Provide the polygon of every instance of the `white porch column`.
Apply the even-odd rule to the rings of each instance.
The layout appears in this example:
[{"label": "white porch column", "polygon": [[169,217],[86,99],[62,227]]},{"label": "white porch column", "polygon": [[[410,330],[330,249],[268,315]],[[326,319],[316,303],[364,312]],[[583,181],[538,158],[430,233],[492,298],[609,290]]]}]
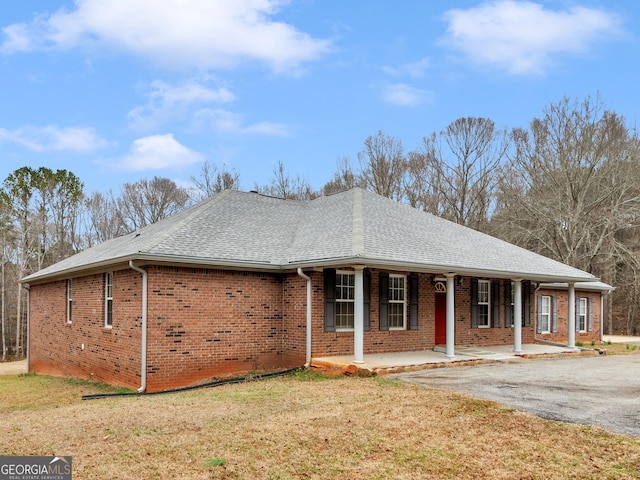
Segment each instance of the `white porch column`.
[{"label": "white porch column", "polygon": [[522,353],[522,279],[513,279],[514,297],[514,353]]},{"label": "white porch column", "polygon": [[453,359],[455,356],[455,300],[454,284],[455,274],[447,274],[446,277],[446,350],[445,357]]},{"label": "white porch column", "polygon": [[354,266],[355,274],[354,308],[354,363],[364,363],[364,274],[363,276],[364,266]]},{"label": "white porch column", "polygon": [[576,327],[575,323],[576,319],[575,310],[575,286],[573,283],[569,283],[568,286],[568,348],[575,348],[575,333]]}]

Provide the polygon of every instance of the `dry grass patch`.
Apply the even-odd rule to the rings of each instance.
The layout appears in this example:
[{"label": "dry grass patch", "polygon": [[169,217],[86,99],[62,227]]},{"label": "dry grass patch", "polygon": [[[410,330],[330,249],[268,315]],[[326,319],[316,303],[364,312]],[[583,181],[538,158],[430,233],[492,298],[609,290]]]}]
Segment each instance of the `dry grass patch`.
[{"label": "dry grass patch", "polygon": [[[47,377],[10,377],[0,384],[0,455],[73,455],[75,477],[86,479],[166,479],[236,478],[277,479],[413,479],[417,478],[512,479],[628,479],[640,477],[640,441],[634,437],[608,433],[602,429],[548,421],[489,402],[454,393],[377,379],[345,378],[317,382],[312,374],[300,375],[157,396],[121,397],[80,402],[76,396],[65,397],[56,391],[64,387],[55,380],[47,386]],[[16,409],[5,394],[12,382],[21,383],[30,409]],[[39,407],[37,398],[59,398],[57,405],[46,399]],[[29,393],[24,382],[33,382],[33,399]]]},{"label": "dry grass patch", "polygon": [[640,346],[631,344],[620,343],[604,342],[575,342],[579,346],[583,346],[589,348],[605,351],[607,355],[615,355],[636,354],[640,353]]}]

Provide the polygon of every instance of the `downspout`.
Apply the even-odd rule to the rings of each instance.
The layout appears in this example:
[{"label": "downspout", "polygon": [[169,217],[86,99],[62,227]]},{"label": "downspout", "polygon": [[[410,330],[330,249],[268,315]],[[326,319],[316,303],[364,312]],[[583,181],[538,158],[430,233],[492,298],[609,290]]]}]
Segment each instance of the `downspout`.
[{"label": "downspout", "polygon": [[305,368],[308,368],[311,362],[312,338],[312,287],[311,278],[305,274],[303,272],[301,268],[298,268],[297,271],[298,275],[307,281],[307,306],[306,317],[307,321],[306,334],[306,359]]},{"label": "downspout", "polygon": [[604,292],[601,291],[600,296],[600,339],[599,339],[602,344],[604,341],[604,308],[603,310],[604,302]]},{"label": "downspout", "polygon": [[148,292],[148,276],[147,271],[134,265],[133,260],[129,260],[129,264],[130,268],[142,274],[142,332],[141,355],[141,385],[137,392],[141,393],[145,392],[146,388],[147,346],[147,324],[148,316],[147,312]]},{"label": "downspout", "polygon": [[30,287],[28,284],[24,284],[23,286],[27,292],[26,313],[27,328],[26,339],[26,350],[27,370],[28,374],[30,370]]}]

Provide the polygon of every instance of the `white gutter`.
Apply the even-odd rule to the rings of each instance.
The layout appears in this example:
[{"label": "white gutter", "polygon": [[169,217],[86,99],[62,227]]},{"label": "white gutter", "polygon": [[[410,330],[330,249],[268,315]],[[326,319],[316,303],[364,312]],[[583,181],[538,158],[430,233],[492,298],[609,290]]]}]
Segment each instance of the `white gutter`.
[{"label": "white gutter", "polygon": [[311,278],[305,274],[303,272],[301,268],[298,268],[297,271],[298,275],[307,281],[307,303],[306,320],[307,318],[306,327],[306,360],[305,367],[309,367],[311,361],[312,339],[312,287]]},{"label": "white gutter", "polygon": [[130,268],[142,274],[142,332],[141,355],[141,385],[137,392],[142,394],[146,389],[146,378],[147,356],[147,324],[148,316],[147,312],[148,294],[148,276],[147,271],[134,265],[133,260],[129,260],[129,264]]},{"label": "white gutter", "polygon": [[30,284],[23,284],[23,288],[25,288],[27,292],[26,307],[26,319],[27,323],[26,344],[26,351],[27,369],[27,373],[31,372],[30,371]]}]

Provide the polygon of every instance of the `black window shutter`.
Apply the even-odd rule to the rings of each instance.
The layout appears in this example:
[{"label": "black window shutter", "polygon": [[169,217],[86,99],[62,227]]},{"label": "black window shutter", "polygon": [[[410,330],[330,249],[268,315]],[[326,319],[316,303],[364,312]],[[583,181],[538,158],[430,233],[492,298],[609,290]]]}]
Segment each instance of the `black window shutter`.
[{"label": "black window shutter", "polygon": [[363,316],[364,330],[368,332],[371,328],[370,315],[371,291],[370,293],[371,277],[371,273],[369,269],[365,269],[363,273]]},{"label": "black window shutter", "polygon": [[551,300],[552,302],[551,309],[552,307],[552,324],[551,329],[552,333],[558,333],[558,298],[557,296],[553,296]]},{"label": "black window shutter", "polygon": [[471,328],[478,328],[478,284],[478,278],[472,278],[471,283]]},{"label": "black window shutter", "polygon": [[587,321],[588,321],[587,329],[589,332],[593,331],[593,317],[592,313],[593,305],[593,300],[592,298],[588,298],[588,311],[587,313],[588,317]]},{"label": "black window shutter", "polygon": [[523,326],[528,327],[530,326],[530,321],[531,305],[530,307],[531,299],[531,292],[530,294],[531,286],[531,282],[522,282],[522,301],[523,313],[522,318]]},{"label": "black window shutter", "polygon": [[542,302],[542,297],[543,296],[539,295],[536,298],[536,303],[537,307],[536,314],[536,319],[537,323],[536,328],[536,333],[542,333],[542,308],[541,310]]},{"label": "black window shutter", "polygon": [[575,331],[579,333],[579,325],[578,318],[579,320],[578,310],[580,302],[579,303],[580,298],[576,296],[575,299],[574,315]]},{"label": "black window shutter", "polygon": [[417,274],[413,273],[409,275],[410,295],[410,307],[409,316],[410,320],[409,324],[409,328],[416,331],[419,327],[418,315],[419,285],[419,278]]},{"label": "black window shutter", "polygon": [[493,328],[500,328],[500,281],[493,281],[491,285],[492,304]]},{"label": "black window shutter", "polygon": [[505,328],[512,326],[512,306],[511,302],[512,296],[511,290],[512,286],[510,281],[506,280],[504,286],[504,308],[505,320],[504,324]]},{"label": "black window shutter", "polygon": [[330,269],[324,268],[324,293],[325,297],[324,326],[325,331],[331,332],[336,331],[336,273],[335,269]]},{"label": "black window shutter", "polygon": [[379,272],[379,316],[380,314],[379,323],[379,330],[389,330],[388,310],[388,306],[389,274],[385,272]]}]

